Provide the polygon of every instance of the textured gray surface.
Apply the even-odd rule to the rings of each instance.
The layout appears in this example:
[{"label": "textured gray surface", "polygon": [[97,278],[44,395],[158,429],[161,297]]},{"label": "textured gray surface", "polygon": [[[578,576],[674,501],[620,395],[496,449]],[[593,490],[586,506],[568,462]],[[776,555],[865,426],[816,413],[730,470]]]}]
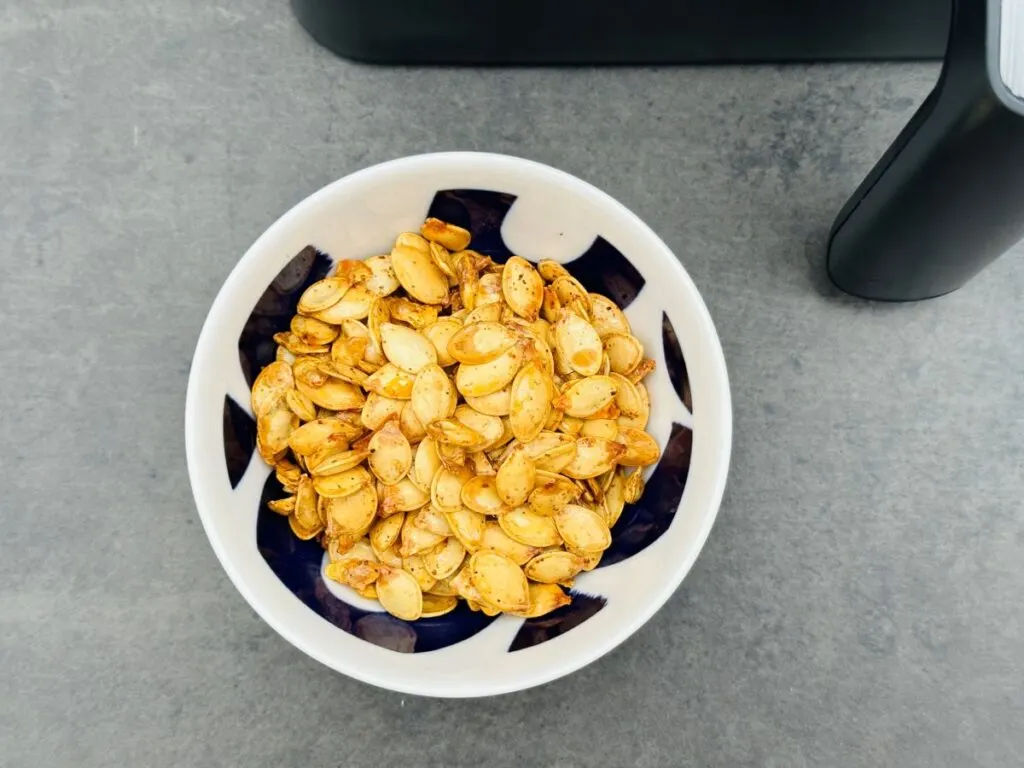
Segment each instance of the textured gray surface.
[{"label": "textured gray surface", "polygon": [[[13,766],[347,765],[630,766],[1009,766],[1024,756],[1024,539],[1021,416],[1024,334],[1018,316],[1024,282],[1020,250],[947,299],[911,306],[874,306],[822,296],[816,255],[832,215],[929,89],[937,70],[926,65],[592,71],[384,70],[346,64],[315,48],[292,22],[284,0],[125,2],[114,0],[0,1],[0,259],[2,520],[0,571],[0,765]],[[644,217],[681,257],[710,305],[731,367],[735,407],[734,467],[717,526],[683,589],[632,640],[593,667],[542,689],[478,702],[439,702],[392,695],[330,673],[279,639],[249,609],[222,573],[197,522],[183,464],[182,409],[190,357],[204,314],[239,254],[285,208],[340,174],[399,155],[454,147],[510,152],[548,162],[596,183]]]}]

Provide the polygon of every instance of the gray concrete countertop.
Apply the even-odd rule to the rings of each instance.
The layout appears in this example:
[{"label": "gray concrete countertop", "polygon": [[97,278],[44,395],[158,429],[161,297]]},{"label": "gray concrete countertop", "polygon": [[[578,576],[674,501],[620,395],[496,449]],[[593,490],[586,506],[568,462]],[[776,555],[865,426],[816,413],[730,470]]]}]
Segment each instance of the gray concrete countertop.
[{"label": "gray concrete countertop", "polygon": [[[0,765],[37,766],[678,766],[1010,766],[1024,760],[1024,517],[1021,513],[1024,253],[1017,249],[951,297],[910,306],[875,306],[828,295],[817,260],[832,216],[930,88],[938,69],[925,64],[639,70],[438,70],[373,68],[342,62],[314,46],[293,21],[284,2],[47,0],[0,5],[0,354],[0,444],[3,478],[0,597]],[[186,377],[199,327],[220,283],[249,244],[286,208],[335,177],[398,155],[453,148],[503,151],[550,163],[598,184],[649,222],[683,260],[712,310],[730,366],[735,400],[735,458],[720,518],[694,570],[668,605],[630,641],[588,669],[540,689],[486,701],[430,701],[376,690],[335,675],[286,644],[251,611],[223,574],[197,522],[184,467],[182,417]]]}]

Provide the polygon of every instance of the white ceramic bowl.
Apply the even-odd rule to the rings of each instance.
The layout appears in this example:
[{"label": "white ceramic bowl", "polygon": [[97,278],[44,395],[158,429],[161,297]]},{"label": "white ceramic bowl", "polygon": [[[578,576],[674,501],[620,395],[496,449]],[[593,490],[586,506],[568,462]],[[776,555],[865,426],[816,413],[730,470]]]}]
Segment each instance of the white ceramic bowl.
[{"label": "white ceramic bowl", "polygon": [[[243,256],[218,294],[202,329],[190,374],[185,417],[188,469],[198,510],[210,542],[228,575],[251,606],[285,639],[332,669],[375,685],[407,693],[447,697],[485,696],[523,689],[550,681],[585,666],[627,639],[666,602],[691,568],[714,522],[725,485],[731,446],[731,399],[724,357],[709,313],[680,261],[640,219],[605,193],[568,174],[524,159],[483,153],[441,153],[398,159],[344,177],[305,199],[274,223]],[[614,543],[598,568],[577,578],[572,605],[548,616],[528,621],[505,616],[492,620],[464,609],[437,619],[408,623],[392,618],[342,586],[321,579],[319,544],[295,541],[283,519],[263,506],[280,491],[269,469],[254,452],[248,381],[274,354],[270,334],[286,326],[301,290],[324,273],[333,259],[365,257],[388,250],[398,232],[417,229],[428,213],[472,229],[474,248],[499,260],[512,252],[534,261],[545,258],[561,261],[591,290],[607,294],[623,306],[633,329],[658,367],[646,380],[653,409],[648,428],[664,450],[660,464],[647,470],[647,489],[638,504],[628,506],[614,530]]]}]

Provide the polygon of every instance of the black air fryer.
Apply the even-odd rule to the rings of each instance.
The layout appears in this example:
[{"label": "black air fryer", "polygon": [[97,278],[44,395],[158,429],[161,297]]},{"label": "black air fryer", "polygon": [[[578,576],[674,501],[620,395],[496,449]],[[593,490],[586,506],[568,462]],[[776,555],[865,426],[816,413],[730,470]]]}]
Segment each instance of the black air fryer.
[{"label": "black air fryer", "polygon": [[597,3],[580,0],[521,0],[513,4],[469,0],[291,0],[299,20],[315,39],[342,56],[384,64],[647,64],[944,58],[944,68],[935,89],[838,215],[829,240],[827,264],[831,279],[843,290],[866,298],[897,301],[930,298],[951,292],[1024,237],[1024,0],[638,0]]}]

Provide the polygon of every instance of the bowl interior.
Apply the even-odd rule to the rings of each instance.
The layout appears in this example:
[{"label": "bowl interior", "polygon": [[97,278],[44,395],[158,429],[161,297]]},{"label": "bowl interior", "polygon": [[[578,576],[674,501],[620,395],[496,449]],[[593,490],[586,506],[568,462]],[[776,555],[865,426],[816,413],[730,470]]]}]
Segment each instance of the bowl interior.
[{"label": "bowl interior", "polygon": [[[290,641],[328,665],[366,681],[403,691],[440,695],[480,695],[528,687],[576,669],[621,642],[665,601],[691,566],[713,522],[725,480],[731,433],[731,412],[724,363],[709,315],[683,268],[659,239],[628,210],[587,184],[543,165],[500,156],[457,153],[404,159],[353,174],[309,197],[272,226],[242,259],[217,298],[201,336],[190,381],[186,423],[189,466],[199,511],[213,546],[233,581],[261,615]],[[637,504],[628,505],[613,530],[613,543],[596,570],[577,577],[572,604],[538,619],[490,618],[464,607],[437,619],[402,622],[321,575],[324,553],[317,541],[301,542],[292,535],[286,519],[267,509],[266,501],[287,495],[255,451],[255,431],[247,391],[258,370],[274,358],[273,334],[286,329],[302,290],[329,272],[335,258],[361,258],[388,251],[398,231],[415,230],[428,214],[467,228],[474,235],[471,247],[501,262],[513,253],[534,261],[548,257],[563,263],[588,290],[609,296],[624,309],[634,332],[658,366],[645,380],[652,406],[648,429],[663,449],[660,461],[646,472],[646,490]]]}]

